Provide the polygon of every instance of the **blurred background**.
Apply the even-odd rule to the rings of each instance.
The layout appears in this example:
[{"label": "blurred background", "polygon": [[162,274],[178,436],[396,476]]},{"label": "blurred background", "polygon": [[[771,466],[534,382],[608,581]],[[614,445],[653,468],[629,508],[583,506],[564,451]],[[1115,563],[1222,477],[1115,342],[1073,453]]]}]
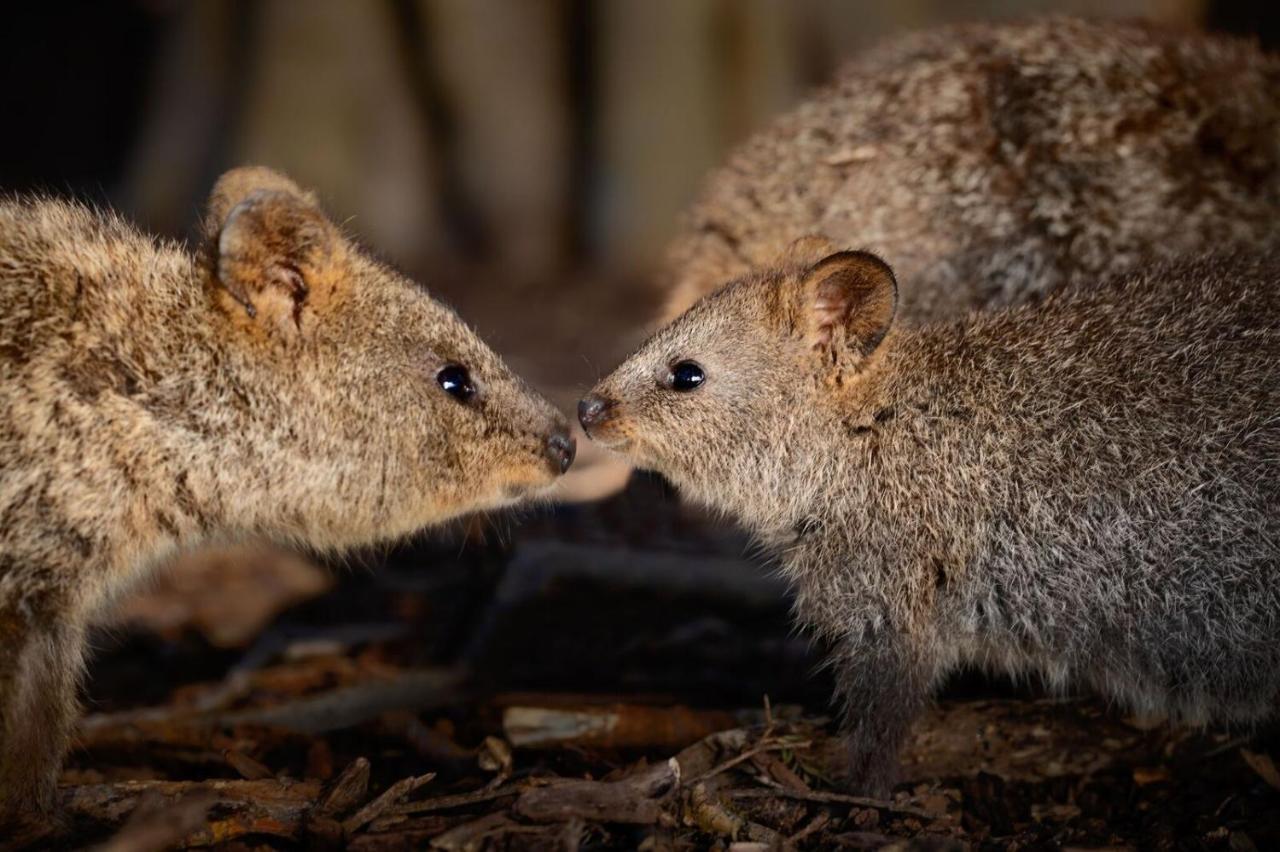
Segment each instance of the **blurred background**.
[{"label": "blurred background", "polygon": [[[895,32],[953,21],[1001,19],[1048,12],[1134,17],[1253,36],[1268,47],[1280,43],[1278,5],[1232,0],[904,0],[893,3],[781,0],[136,0],[12,5],[0,30],[6,84],[0,90],[0,190],[68,194],[117,209],[148,231],[179,239],[193,235],[205,194],[220,171],[243,162],[270,165],[316,190],[335,219],[462,313],[520,371],[565,409],[640,338],[660,298],[649,278],[705,174],[736,144],[825,80],[846,56]],[[146,775],[156,759],[122,757],[111,720],[147,707],[188,707],[327,732],[376,720],[376,734],[438,762],[497,728],[467,702],[535,692],[654,704],[676,700],[704,707],[759,706],[762,695],[824,711],[831,690],[813,649],[791,630],[785,589],[733,528],[682,506],[661,481],[638,475],[622,494],[596,504],[549,506],[473,521],[337,565],[318,565],[313,557],[247,549],[195,559],[132,600],[97,639],[89,689],[88,754],[72,761],[69,780]],[[339,711],[298,705],[303,698],[376,683]],[[306,771],[325,775],[324,757],[305,752]],[[959,682],[952,693],[1000,688]],[[403,711],[421,728],[405,739]]]}]

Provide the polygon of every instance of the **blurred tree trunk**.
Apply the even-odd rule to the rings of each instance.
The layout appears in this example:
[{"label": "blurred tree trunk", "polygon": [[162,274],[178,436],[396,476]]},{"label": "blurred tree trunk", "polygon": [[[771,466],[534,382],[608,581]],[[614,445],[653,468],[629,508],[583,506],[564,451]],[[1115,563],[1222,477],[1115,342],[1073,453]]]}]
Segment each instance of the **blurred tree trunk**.
[{"label": "blurred tree trunk", "polygon": [[563,271],[568,240],[570,112],[567,100],[566,13],[562,0],[421,0],[428,23],[427,43],[439,69],[440,81],[449,98],[453,123],[456,164],[462,188],[482,222],[490,259],[519,279],[541,281]]},{"label": "blurred tree trunk", "polygon": [[597,190],[600,254],[617,260],[627,270],[650,266],[676,227],[679,211],[691,200],[706,172],[720,161],[726,150],[794,101],[801,89],[793,4],[769,0],[615,0],[597,7],[600,90],[599,137],[601,183]]},{"label": "blurred tree trunk", "polygon": [[700,0],[614,0],[599,8],[600,138],[599,149],[602,163],[597,194],[600,253],[627,268],[650,263],[670,233],[675,215],[692,197],[703,174],[717,161],[723,147],[719,138],[718,66],[713,46],[719,3]]},{"label": "blurred tree trunk", "polygon": [[124,175],[120,201],[123,208],[139,218],[149,228],[174,236],[190,230],[201,201],[227,157],[228,128],[235,125],[248,83],[248,71],[252,61],[252,10],[246,2],[220,2],[216,0],[195,0],[182,6],[170,28],[151,88],[145,120]]},{"label": "blurred tree trunk", "polygon": [[415,106],[396,49],[392,19],[384,5],[333,0],[267,0],[259,4],[260,34],[256,44],[257,68],[233,159],[282,168],[304,185],[315,187],[335,215],[350,217],[351,228],[373,241],[380,250],[402,261],[426,258],[444,249],[435,203],[439,190],[431,167],[432,141]]}]

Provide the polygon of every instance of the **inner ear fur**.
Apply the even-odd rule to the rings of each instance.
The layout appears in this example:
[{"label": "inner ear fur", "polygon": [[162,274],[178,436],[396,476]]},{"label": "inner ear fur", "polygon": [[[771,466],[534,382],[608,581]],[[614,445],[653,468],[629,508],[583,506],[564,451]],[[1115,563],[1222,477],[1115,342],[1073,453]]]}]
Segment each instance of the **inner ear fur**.
[{"label": "inner ear fur", "polygon": [[837,359],[841,351],[849,350],[864,358],[875,351],[891,327],[897,306],[897,283],[892,269],[876,255],[865,251],[839,251],[820,260],[805,273],[803,288],[806,304],[808,338],[813,348],[830,351]]},{"label": "inner ear fur", "polygon": [[314,302],[313,293],[320,289],[327,295],[333,288],[336,258],[340,248],[337,230],[320,209],[312,194],[302,191],[289,179],[270,170],[259,168],[234,169],[217,182],[209,203],[208,226],[213,275],[223,292],[241,308],[246,317],[287,333],[302,331],[304,305]]}]

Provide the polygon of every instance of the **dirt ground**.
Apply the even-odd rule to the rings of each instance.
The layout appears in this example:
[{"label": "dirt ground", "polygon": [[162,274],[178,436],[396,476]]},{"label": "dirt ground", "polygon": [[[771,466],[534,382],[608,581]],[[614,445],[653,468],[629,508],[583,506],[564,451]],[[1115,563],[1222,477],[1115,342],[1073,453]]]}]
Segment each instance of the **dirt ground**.
[{"label": "dirt ground", "polygon": [[685,509],[659,481],[639,476],[622,495],[597,505],[559,507],[463,528],[335,567],[272,554],[232,553],[177,571],[98,637],[79,743],[62,778],[68,833],[57,845],[135,851],[169,848],[264,849],[1201,849],[1280,849],[1280,738],[1273,732],[1189,731],[1127,718],[1089,698],[1058,698],[974,676],[956,679],[918,727],[904,755],[903,781],[887,801],[849,797],[841,784],[842,754],[819,652],[791,630],[785,587],[747,552],[739,533]]}]

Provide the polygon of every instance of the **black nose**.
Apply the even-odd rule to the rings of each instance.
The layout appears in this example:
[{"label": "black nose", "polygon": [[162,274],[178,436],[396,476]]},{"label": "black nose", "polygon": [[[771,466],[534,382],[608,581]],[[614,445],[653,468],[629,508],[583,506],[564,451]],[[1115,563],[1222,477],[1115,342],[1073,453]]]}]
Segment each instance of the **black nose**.
[{"label": "black nose", "polygon": [[606,419],[613,406],[612,401],[598,394],[590,394],[579,401],[578,410],[579,420],[585,430],[589,431],[592,426],[598,425]]},{"label": "black nose", "polygon": [[545,450],[547,456],[551,461],[553,468],[562,474],[569,469],[575,457],[576,449],[576,442],[566,431],[560,430],[547,437]]}]

